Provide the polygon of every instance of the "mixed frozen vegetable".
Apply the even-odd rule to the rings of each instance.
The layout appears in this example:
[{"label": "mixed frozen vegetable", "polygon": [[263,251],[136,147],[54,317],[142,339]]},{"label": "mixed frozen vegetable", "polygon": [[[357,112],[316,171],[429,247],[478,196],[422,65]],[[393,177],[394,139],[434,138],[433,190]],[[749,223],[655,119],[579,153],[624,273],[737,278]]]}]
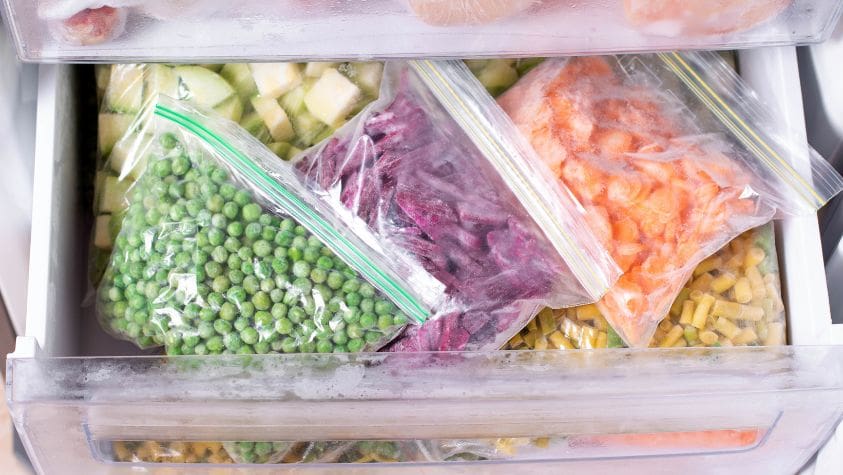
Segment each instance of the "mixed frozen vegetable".
[{"label": "mixed frozen vegetable", "polygon": [[202,147],[160,128],[150,148],[141,148],[134,160],[142,162],[143,173],[128,195],[128,203],[109,263],[99,289],[99,313],[107,329],[144,347],[164,346],[168,354],[197,354],[295,352],[352,352],[375,350],[392,339],[408,321],[406,316],[297,221],[259,203],[240,178],[235,178]]},{"label": "mixed frozen vegetable", "polygon": [[565,306],[593,300],[551,244],[481,150],[436,99],[412,69],[399,63],[388,64],[381,99],[325,144],[304,154],[297,165],[314,187],[334,201],[340,210],[347,209],[367,223],[386,251],[421,264],[426,271],[445,286],[447,301],[436,309],[435,316],[420,327],[410,327],[389,347],[390,351],[497,349],[530,318],[539,303]]},{"label": "mixed frozen vegetable", "polygon": [[[645,347],[696,264],[746,230],[766,223],[777,213],[811,213],[840,190],[840,177],[816,156],[815,167],[826,168],[818,186],[788,165],[781,155],[791,153],[791,144],[754,131],[739,114],[758,114],[760,106],[738,92],[723,89],[725,83],[734,81],[738,89],[743,86],[718,56],[662,55],[620,57],[587,57],[547,60],[531,71],[497,100],[532,144],[543,161],[584,205],[589,223],[624,273],[613,287],[596,305],[626,344]],[[688,63],[698,60],[720,75],[709,82]],[[688,81],[672,89],[664,79]],[[700,305],[713,305],[707,296]]]},{"label": "mixed frozen vegetable", "polygon": [[[650,347],[772,346],[786,344],[784,305],[781,298],[780,281],[772,223],[745,233],[699,264],[671,306],[669,313],[659,324],[650,343]],[[625,346],[594,304],[574,308],[557,310],[545,309],[506,345],[505,349],[587,349]]]}]

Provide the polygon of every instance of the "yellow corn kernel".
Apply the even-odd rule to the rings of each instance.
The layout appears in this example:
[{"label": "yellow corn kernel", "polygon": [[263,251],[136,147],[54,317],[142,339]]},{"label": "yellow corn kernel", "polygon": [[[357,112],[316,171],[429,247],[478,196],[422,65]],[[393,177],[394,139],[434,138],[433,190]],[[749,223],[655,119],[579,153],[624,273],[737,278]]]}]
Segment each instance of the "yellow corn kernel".
[{"label": "yellow corn kernel", "polygon": [[679,294],[672,304],[669,312],[670,316],[679,317],[681,314],[684,302],[688,300],[690,297],[691,288],[686,287],[681,290]]},{"label": "yellow corn kernel", "polygon": [[725,336],[729,339],[733,339],[740,333],[741,329],[736,325],[732,322],[726,318],[720,317],[715,322],[715,329],[721,334]]},{"label": "yellow corn kernel", "polygon": [[543,335],[536,339],[536,341],[534,347],[535,350],[546,350],[548,347],[548,341]]},{"label": "yellow corn kernel", "polygon": [[724,263],[723,268],[728,270],[739,271],[742,267],[745,259],[743,251],[742,253],[737,253],[733,255],[728,259]]},{"label": "yellow corn kernel", "polygon": [[581,327],[576,323],[572,320],[566,318],[563,321],[561,327],[562,332],[566,337],[574,342],[579,342],[581,337],[582,331]]},{"label": "yellow corn kernel", "polygon": [[737,280],[733,288],[734,297],[737,302],[742,304],[749,303],[752,299],[752,289],[748,277],[741,277],[737,279]]},{"label": "yellow corn kernel", "polygon": [[595,346],[597,348],[607,348],[608,345],[607,340],[607,333],[603,331],[600,331],[597,336],[597,338]]},{"label": "yellow corn kernel", "polygon": [[658,327],[662,330],[666,332],[672,329],[674,325],[673,322],[671,322],[669,318],[665,318],[659,323]]},{"label": "yellow corn kernel", "polygon": [[697,265],[693,272],[694,277],[697,277],[705,273],[721,268],[723,264],[723,260],[721,256],[716,255],[705,259]]},{"label": "yellow corn kernel", "polygon": [[543,449],[549,447],[549,438],[545,437],[541,437],[543,438],[537,438],[532,441],[533,445],[539,448]]},{"label": "yellow corn kernel", "polygon": [[784,310],[784,305],[782,300],[779,294],[777,287],[774,283],[766,283],[765,287],[766,293],[768,297],[772,298],[774,304],[774,308],[778,311]]},{"label": "yellow corn kernel", "polygon": [[767,335],[764,341],[764,345],[769,346],[777,346],[785,344],[785,339],[784,324],[781,322],[773,322],[768,325]]},{"label": "yellow corn kernel", "polygon": [[744,268],[754,267],[758,265],[763,262],[766,257],[764,250],[758,247],[752,247],[747,250],[744,259]]},{"label": "yellow corn kernel", "polygon": [[564,338],[561,343],[560,349],[565,349],[572,350],[577,348],[573,345],[573,344],[568,338]]},{"label": "yellow corn kernel", "polygon": [[760,273],[756,267],[750,267],[746,269],[745,274],[749,281],[751,286],[753,295],[753,299],[760,299],[766,297],[766,288]]},{"label": "yellow corn kernel", "polygon": [[754,330],[748,327],[743,329],[738,336],[733,339],[733,343],[736,345],[745,345],[752,342],[757,341],[758,337]]},{"label": "yellow corn kernel", "polygon": [[696,308],[695,308],[692,320],[692,325],[699,329],[704,328],[707,317],[711,308],[715,301],[714,297],[708,294],[703,294],[698,303]]},{"label": "yellow corn kernel", "polygon": [[710,289],[715,292],[719,294],[725,292],[734,286],[736,282],[736,277],[733,273],[729,272],[724,272],[724,273],[713,279],[710,285]]},{"label": "yellow corn kernel", "polygon": [[590,304],[577,307],[576,310],[577,319],[581,321],[588,320],[594,320],[602,316],[597,306],[593,304]]},{"label": "yellow corn kernel", "polygon": [[697,290],[693,290],[690,294],[689,296],[691,300],[698,304],[702,299],[705,294],[703,291]]},{"label": "yellow corn kernel", "polygon": [[546,308],[538,314],[539,326],[541,330],[544,335],[548,335],[556,330],[556,322],[554,318],[551,310]]},{"label": "yellow corn kernel", "polygon": [[131,460],[131,455],[132,457],[131,451],[127,448],[125,444],[121,442],[113,443],[113,452],[117,461],[127,461]]},{"label": "yellow corn kernel", "polygon": [[711,314],[716,317],[724,317],[734,319],[738,318],[742,312],[742,305],[737,303],[717,299],[712,307]]},{"label": "yellow corn kernel", "polygon": [[695,279],[688,287],[693,291],[705,291],[709,289],[711,285],[715,278],[712,274],[708,273],[704,273]]},{"label": "yellow corn kernel", "polygon": [[736,238],[738,239],[733,239],[729,244],[729,248],[732,252],[733,254],[737,254],[743,252],[745,247],[745,243],[742,239]]},{"label": "yellow corn kernel", "polygon": [[595,348],[596,341],[597,337],[597,330],[592,327],[586,326],[582,328],[582,337],[580,342],[579,347],[585,349],[591,349]]},{"label": "yellow corn kernel", "polygon": [[761,306],[764,312],[767,321],[774,321],[778,320],[781,314],[775,307],[774,299],[770,298],[766,298],[761,301]]},{"label": "yellow corn kernel", "polygon": [[680,325],[675,325],[669,330],[664,338],[659,345],[659,347],[664,348],[671,347],[675,345],[680,339],[684,333],[684,328]]},{"label": "yellow corn kernel", "polygon": [[733,341],[731,339],[724,337],[719,338],[719,343],[721,347],[733,347],[734,345]]},{"label": "yellow corn kernel", "polygon": [[691,324],[695,307],[694,301],[690,300],[685,300],[682,304],[682,309],[680,318],[679,323],[683,325],[687,325]]},{"label": "yellow corn kernel", "polygon": [[552,333],[547,337],[551,346],[555,349],[559,349],[563,347],[565,338],[561,332],[557,330]]},{"label": "yellow corn kernel", "polygon": [[536,340],[537,336],[535,332],[531,332],[529,333],[528,333],[523,336],[525,345],[531,349],[535,347]]},{"label": "yellow corn kernel", "polygon": [[522,336],[520,333],[516,334],[509,340],[508,344],[510,347],[517,348],[524,341]]},{"label": "yellow corn kernel", "polygon": [[699,333],[699,338],[702,343],[709,346],[715,344],[718,340],[718,335],[712,331],[704,331]]},{"label": "yellow corn kernel", "polygon": [[677,348],[687,347],[688,345],[685,339],[680,338],[680,339],[676,341],[677,342],[673,344],[672,347]]},{"label": "yellow corn kernel", "polygon": [[608,323],[605,318],[601,315],[600,317],[594,320],[594,326],[599,330],[605,332],[607,331],[609,326]]},{"label": "yellow corn kernel", "polygon": [[537,319],[533,319],[528,323],[527,328],[530,332],[533,332],[538,331],[538,324],[536,320]]}]

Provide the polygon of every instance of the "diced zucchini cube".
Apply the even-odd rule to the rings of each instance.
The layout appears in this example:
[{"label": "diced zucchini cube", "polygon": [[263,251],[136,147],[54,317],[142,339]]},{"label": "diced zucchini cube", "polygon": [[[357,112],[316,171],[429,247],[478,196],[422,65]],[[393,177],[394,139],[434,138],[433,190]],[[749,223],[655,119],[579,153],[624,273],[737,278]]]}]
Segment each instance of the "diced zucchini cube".
[{"label": "diced zucchini cube", "polygon": [[134,114],[139,111],[143,104],[144,74],[144,68],[140,65],[112,65],[109,84],[104,97],[105,106],[107,110],[119,113],[130,114]]},{"label": "diced zucchini cube", "polygon": [[255,110],[262,119],[274,141],[279,142],[287,141],[295,135],[292,123],[284,110],[280,105],[276,99],[262,96],[253,98],[251,102]]},{"label": "diced zucchini cube", "polygon": [[233,87],[218,74],[205,68],[198,66],[178,66],[174,70],[189,93],[186,99],[190,100],[201,106],[212,108],[222,103],[235,93]]},{"label": "diced zucchini cube", "polygon": [[252,75],[260,95],[266,98],[277,98],[301,84],[302,78],[298,63],[252,63],[250,67]]},{"label": "diced zucchini cube", "polygon": [[305,67],[305,76],[310,77],[319,78],[327,69],[336,68],[338,63],[326,62],[308,62]]},{"label": "diced zucchini cube", "polygon": [[94,236],[94,246],[100,249],[111,249],[113,242],[111,237],[110,226],[111,215],[105,214],[97,216],[95,223]]},{"label": "diced zucchini cube", "polygon": [[230,63],[224,65],[220,72],[221,76],[233,86],[242,101],[247,101],[259,93],[248,64],[242,63]]},{"label": "diced zucchini cube", "polygon": [[310,113],[327,125],[331,126],[346,118],[350,111],[355,107],[361,96],[361,90],[353,83],[335,69],[329,69],[324,72],[320,78],[305,96],[305,103]]},{"label": "diced zucchini cube", "polygon": [[352,78],[361,89],[366,93],[372,96],[377,97],[379,93],[380,86],[383,73],[383,64],[379,62],[363,62],[361,63],[352,63],[354,74]]},{"label": "diced zucchini cube", "polygon": [[107,176],[103,182],[102,193],[100,197],[100,202],[99,211],[103,213],[113,213],[118,212],[126,208],[128,204],[126,197],[130,184],[129,180],[120,180],[114,176]]},{"label": "diced zucchini cube", "polygon": [[100,152],[103,157],[107,157],[111,152],[115,144],[126,134],[134,120],[135,116],[127,114],[123,114],[103,112],[98,115],[98,143]]}]

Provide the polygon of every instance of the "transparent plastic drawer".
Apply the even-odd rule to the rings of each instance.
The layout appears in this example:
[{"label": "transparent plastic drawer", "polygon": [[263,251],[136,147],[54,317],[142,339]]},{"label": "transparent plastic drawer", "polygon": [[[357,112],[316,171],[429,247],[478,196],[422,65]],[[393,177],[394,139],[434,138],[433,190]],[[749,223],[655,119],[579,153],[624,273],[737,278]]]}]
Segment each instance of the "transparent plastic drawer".
[{"label": "transparent plastic drawer", "polygon": [[[791,218],[775,223],[791,347],[595,351],[190,357],[145,356],[130,344],[114,340],[100,329],[93,314],[82,306],[86,292],[86,257],[91,218],[89,189],[94,163],[96,106],[90,95],[94,75],[89,67],[61,65],[40,67],[33,231],[27,327],[7,365],[7,395],[14,421],[37,469],[42,473],[352,473],[600,473],[618,469],[626,473],[797,473],[819,450],[838,451],[840,446],[824,446],[843,417],[843,346],[832,345],[839,329],[831,324],[816,217]],[[154,463],[121,459],[118,448],[128,443],[234,442],[239,441],[340,443],[393,440],[418,446],[434,446],[446,441],[490,442],[505,439],[546,440],[548,451],[517,451],[493,461],[419,461],[375,464],[329,463],[283,465]],[[764,98],[780,109],[784,126],[804,130],[794,48],[741,52],[740,69]]]},{"label": "transparent plastic drawer", "polygon": [[530,56],[685,49],[739,48],[817,42],[827,38],[842,8],[838,0],[729,0],[714,2],[706,0],[586,0],[577,2],[557,0],[375,0],[359,1],[317,0],[249,0],[241,3],[218,0],[34,0],[4,0],[6,17],[12,25],[22,59],[42,61],[80,61],[140,60],[209,62],[235,58],[261,60],[291,58],[325,59],[424,56],[470,57],[481,56]]}]

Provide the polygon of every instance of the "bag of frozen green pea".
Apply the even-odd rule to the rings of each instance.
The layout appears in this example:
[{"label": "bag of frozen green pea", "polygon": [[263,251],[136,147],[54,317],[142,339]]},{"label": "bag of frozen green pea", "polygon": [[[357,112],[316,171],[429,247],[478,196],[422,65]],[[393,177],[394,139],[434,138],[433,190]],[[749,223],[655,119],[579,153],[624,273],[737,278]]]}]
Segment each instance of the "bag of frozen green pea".
[{"label": "bag of frozen green pea", "polygon": [[127,193],[128,206],[121,216],[121,225],[97,295],[97,306],[102,325],[111,332],[144,348],[162,345],[169,355],[374,351],[394,339],[410,321],[422,323],[442,293],[441,283],[419,279],[424,273],[401,261],[385,262],[375,250],[378,241],[366,233],[365,224],[352,231],[297,180],[293,172],[259,142],[235,124],[163,96],[141,113],[131,132],[122,138],[133,142],[125,145],[127,169],[141,170]]}]

